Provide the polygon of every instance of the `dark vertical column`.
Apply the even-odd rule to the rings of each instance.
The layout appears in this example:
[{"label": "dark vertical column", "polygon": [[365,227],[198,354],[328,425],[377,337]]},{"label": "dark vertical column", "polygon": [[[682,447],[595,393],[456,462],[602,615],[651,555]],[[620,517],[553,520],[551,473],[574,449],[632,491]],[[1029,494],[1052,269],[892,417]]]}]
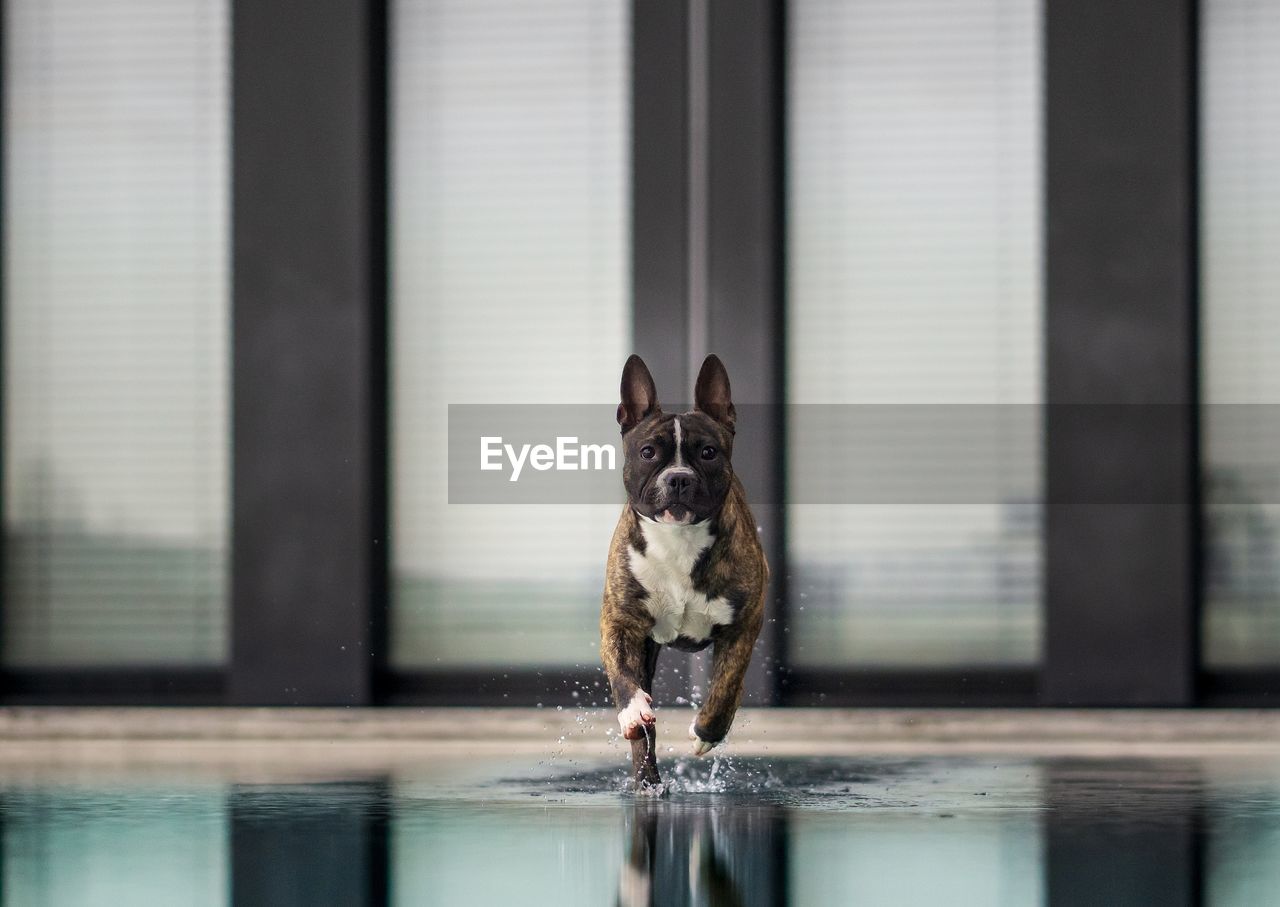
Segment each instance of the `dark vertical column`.
[{"label": "dark vertical column", "polygon": [[[5,74],[9,72],[9,61],[5,59],[5,38],[9,24],[9,5],[0,0],[0,241],[4,239],[4,230],[9,229],[8,209],[9,205],[4,177],[8,170],[8,118],[5,114]],[[0,651],[4,651],[4,591],[9,589],[8,555],[9,551],[9,527],[5,520],[5,476],[9,466],[5,461],[4,428],[8,419],[4,405],[8,401],[4,386],[0,386]],[[5,242],[0,242],[0,381],[5,377],[5,334],[8,288],[5,278]],[[8,695],[8,684],[0,684],[0,696]]]},{"label": "dark vertical column", "polygon": [[[661,404],[670,409],[691,400],[694,376],[689,373],[689,135],[689,0],[632,0],[632,193],[632,253],[633,347],[653,372]],[[655,698],[670,703],[676,696],[688,695],[692,656],[667,649],[660,659]]]},{"label": "dark vertical column", "polygon": [[[701,358],[714,351],[727,363],[740,415],[734,462],[750,493],[774,573],[770,616],[775,616],[784,577],[782,530],[782,297],[782,91],[783,13],[778,0],[756,0],[728,7],[714,2],[635,0],[633,7],[633,231],[634,347],[650,365],[658,384],[660,398],[669,408],[687,402]],[[748,680],[752,702],[773,702],[779,623],[768,623]],[[657,696],[663,700],[687,692],[692,659],[669,650],[662,655]]]},{"label": "dark vertical column", "polygon": [[[7,73],[6,44],[8,21],[8,5],[4,0],[0,0],[0,239],[8,228],[7,213],[7,189],[4,178],[7,173],[7,117],[5,113],[7,106],[4,77]],[[3,606],[3,590],[8,589],[7,555],[9,544],[5,512],[6,502],[4,492],[8,464],[4,455],[3,433],[7,422],[7,390],[0,384],[0,652],[3,648],[3,641],[5,613]],[[6,298],[7,293],[5,243],[0,240],[0,377],[6,373],[4,355],[6,340],[7,309]],[[7,683],[0,683],[0,696],[6,697],[9,692]]]},{"label": "dark vertical column", "polygon": [[386,782],[356,782],[337,784],[234,789],[230,798],[231,900],[232,905],[272,905],[276,907],[307,907],[314,904],[340,904],[367,907],[387,904],[389,883],[388,820],[388,794]]},{"label": "dark vertical column", "polygon": [[380,1],[233,0],[234,467],[231,700],[238,703],[348,704],[372,701],[373,656],[380,648],[385,539],[384,365],[385,269],[385,5]]},{"label": "dark vertical column", "polygon": [[777,660],[782,657],[781,634],[785,578],[783,456],[785,448],[782,387],[784,372],[783,174],[785,14],[779,0],[744,0],[730,4],[711,2],[708,35],[708,214],[709,348],[723,359],[729,370],[739,417],[733,462],[749,494],[772,570],[766,613],[777,622],[766,623],[748,680],[750,702],[767,704],[776,698]]},{"label": "dark vertical column", "polygon": [[1098,904],[1128,907],[1157,904],[1173,907],[1196,907],[1204,902],[1204,792],[1199,762],[1087,761],[1058,760],[1046,764],[1045,831],[1046,900],[1050,907],[1091,907]]},{"label": "dark vertical column", "polygon": [[693,376],[688,373],[688,183],[688,0],[632,0],[632,232],[633,347],[645,359],[657,382],[660,402],[669,407],[691,398]]},{"label": "dark vertical column", "polygon": [[1196,53],[1194,0],[1050,0],[1046,9],[1047,234],[1046,619],[1042,699],[1052,705],[1184,705],[1192,702],[1197,661],[1196,527],[1198,515],[1196,336]]}]

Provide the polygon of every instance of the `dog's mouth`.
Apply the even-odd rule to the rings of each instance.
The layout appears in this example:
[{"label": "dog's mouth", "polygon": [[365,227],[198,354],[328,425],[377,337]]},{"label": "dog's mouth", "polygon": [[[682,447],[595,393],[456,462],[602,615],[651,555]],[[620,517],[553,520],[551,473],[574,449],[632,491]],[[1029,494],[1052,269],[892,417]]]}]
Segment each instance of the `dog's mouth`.
[{"label": "dog's mouth", "polygon": [[658,514],[657,517],[659,522],[670,524],[687,524],[692,522],[694,517],[693,511],[688,507],[682,504],[672,504],[672,505]]}]

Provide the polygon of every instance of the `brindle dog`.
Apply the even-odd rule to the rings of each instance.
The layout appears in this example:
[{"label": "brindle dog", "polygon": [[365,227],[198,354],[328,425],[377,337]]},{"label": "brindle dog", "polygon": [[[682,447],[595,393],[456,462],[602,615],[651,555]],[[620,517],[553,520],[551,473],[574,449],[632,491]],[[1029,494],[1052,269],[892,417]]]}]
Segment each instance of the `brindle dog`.
[{"label": "brindle dog", "polygon": [[762,622],[768,569],[753,517],[731,463],[736,417],[726,368],[714,354],[705,359],[695,386],[695,410],[675,415],[662,412],[648,367],[634,354],[624,366],[617,419],[622,431],[624,451],[623,477],[628,499],[611,541],[601,613],[601,653],[612,691],[623,736],[632,742],[633,777],[638,789],[661,782],[656,762],[656,718],[650,694],[658,656],[663,645],[694,653],[714,644],[711,685],[690,730],[696,756],[706,753],[725,738],[742,697],[744,678]]}]

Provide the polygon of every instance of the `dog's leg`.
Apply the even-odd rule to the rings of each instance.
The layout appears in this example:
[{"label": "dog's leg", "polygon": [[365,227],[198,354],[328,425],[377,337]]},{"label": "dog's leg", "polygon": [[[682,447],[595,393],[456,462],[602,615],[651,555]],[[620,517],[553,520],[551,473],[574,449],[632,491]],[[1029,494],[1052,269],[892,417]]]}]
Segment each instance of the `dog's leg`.
[{"label": "dog's leg", "polygon": [[637,784],[657,784],[659,779],[656,767],[656,715],[652,707],[651,689],[659,645],[647,636],[648,628],[638,623],[615,622],[606,625],[602,634],[602,655],[618,715],[619,726],[624,738],[630,740],[632,747],[633,777]]},{"label": "dog's leg", "polygon": [[[638,788],[647,785],[651,786],[660,784],[660,775],[657,768],[656,759],[657,746],[656,739],[656,719],[643,725],[644,734],[638,739],[632,739],[631,743],[632,753],[633,779]],[[653,688],[653,684],[660,645],[651,639],[646,637],[644,649],[644,663],[642,679],[642,690],[650,692]]]},{"label": "dog's leg", "polygon": [[690,728],[690,737],[695,741],[694,755],[703,755],[722,741],[730,728],[742,697],[745,675],[759,629],[759,620],[752,626],[743,627],[736,635],[718,640],[715,644],[710,688],[702,706]]}]

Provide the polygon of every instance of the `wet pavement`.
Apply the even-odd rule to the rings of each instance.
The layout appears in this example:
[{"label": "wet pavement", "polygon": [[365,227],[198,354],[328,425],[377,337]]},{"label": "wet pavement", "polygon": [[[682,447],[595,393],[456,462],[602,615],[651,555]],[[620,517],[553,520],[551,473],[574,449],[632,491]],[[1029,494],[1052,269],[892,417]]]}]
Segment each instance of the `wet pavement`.
[{"label": "wet pavement", "polygon": [[175,765],[149,769],[92,767],[4,768],[0,778],[0,842],[4,904],[587,904],[1232,905],[1280,904],[1280,761],[1264,755],[1155,758],[865,756],[861,757],[673,759],[667,763],[670,788],[664,797],[637,797],[624,789],[625,764],[620,754],[603,759],[444,756],[389,773],[256,772],[251,765],[213,772]]}]

